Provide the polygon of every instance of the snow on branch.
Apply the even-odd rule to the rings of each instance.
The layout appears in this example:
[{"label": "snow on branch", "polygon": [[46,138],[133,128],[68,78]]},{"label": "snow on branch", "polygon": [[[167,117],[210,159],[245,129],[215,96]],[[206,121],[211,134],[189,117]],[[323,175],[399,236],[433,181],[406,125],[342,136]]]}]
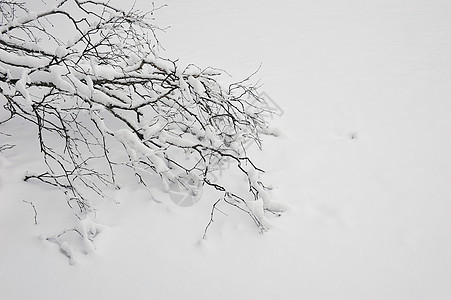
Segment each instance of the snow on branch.
[{"label": "snow on branch", "polygon": [[[153,11],[147,13],[136,10],[125,11],[99,1],[63,0],[40,12],[32,13],[20,1],[0,1],[3,17],[0,32],[0,90],[6,101],[5,109],[12,115],[23,118],[38,128],[38,142],[48,169],[41,174],[27,175],[26,180],[35,179],[60,187],[67,196],[67,204],[77,203],[75,211],[81,221],[85,212],[93,209],[91,199],[95,195],[103,197],[106,186],[117,186],[117,169],[125,167],[132,170],[142,184],[151,188],[150,174],[158,175],[164,185],[197,177],[202,186],[209,187],[223,193],[223,201],[249,214],[262,231],[270,227],[264,213],[284,211],[285,207],[271,201],[260,179],[263,170],[254,165],[245,148],[251,140],[261,147],[261,135],[270,132],[264,113],[272,113],[266,109],[265,100],[259,96],[257,86],[250,84],[251,77],[225,87],[219,81],[223,71],[212,68],[202,69],[192,64],[182,69],[175,61],[159,57],[160,46],[156,34],[158,28],[153,23]],[[247,180],[249,194],[238,196],[229,187],[217,180],[215,172],[224,161],[232,161],[231,168],[241,173]],[[122,144],[125,155],[117,154]],[[62,35],[57,27],[68,28]],[[178,175],[189,173],[191,177]]]}]

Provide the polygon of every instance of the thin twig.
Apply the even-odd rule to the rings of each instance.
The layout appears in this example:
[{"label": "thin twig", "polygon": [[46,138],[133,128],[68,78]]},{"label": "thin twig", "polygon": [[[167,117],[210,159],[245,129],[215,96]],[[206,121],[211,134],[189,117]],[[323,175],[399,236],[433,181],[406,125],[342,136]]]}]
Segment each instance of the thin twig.
[{"label": "thin twig", "polygon": [[24,203],[27,203],[31,205],[34,211],[34,222],[36,226],[38,224],[37,219],[37,211],[35,205],[32,203],[34,202],[23,200]]},{"label": "thin twig", "polygon": [[206,239],[206,235],[208,230],[210,226],[214,221],[213,219],[214,215],[214,210],[216,209],[216,205],[222,200],[223,200],[223,198],[219,198],[213,205],[210,214],[210,219],[206,227],[205,228],[203,236],[203,239]]}]

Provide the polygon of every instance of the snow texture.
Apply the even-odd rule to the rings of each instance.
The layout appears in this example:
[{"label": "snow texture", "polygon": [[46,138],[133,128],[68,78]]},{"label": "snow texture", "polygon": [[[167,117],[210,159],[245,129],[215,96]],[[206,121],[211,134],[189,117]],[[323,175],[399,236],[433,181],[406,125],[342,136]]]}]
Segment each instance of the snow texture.
[{"label": "snow texture", "polygon": [[[261,87],[285,112],[271,121],[283,133],[278,137],[265,137],[261,154],[253,147],[246,149],[265,170],[264,180],[273,183],[273,190],[259,190],[262,199],[246,202],[269,230],[259,235],[246,214],[232,214],[228,206],[219,201],[206,240],[202,236],[218,194],[205,192],[202,198],[194,207],[180,207],[170,201],[167,194],[157,189],[151,193],[162,202],[149,201],[148,194],[131,179],[109,194],[118,201],[98,200],[95,225],[88,219],[79,220],[78,233],[70,231],[58,238],[54,228],[71,228],[75,218],[67,209],[67,204],[58,191],[42,185],[22,182],[27,170],[43,170],[35,129],[15,121],[0,126],[0,145],[17,144],[14,149],[0,151],[0,299],[363,299],[449,299],[451,294],[451,136],[451,24],[449,0],[313,1],[211,1],[203,0],[185,1],[167,0],[168,7],[155,12],[157,23],[168,30],[158,36],[166,50],[160,56],[178,59],[181,67],[194,62],[201,68],[187,68],[186,83],[198,92],[203,92],[195,77],[207,66],[225,69],[236,79],[245,78],[262,64],[258,77],[265,84]],[[63,73],[41,71],[42,79],[62,84],[69,79],[79,93],[100,103],[111,103],[112,99],[100,91],[93,91],[89,78]],[[141,144],[132,131],[113,131],[105,127],[94,106],[91,115],[105,132],[111,132],[128,147],[138,150],[136,156],[147,155],[161,173],[169,169],[153,150]],[[98,66],[93,60],[92,65],[80,66],[94,80],[96,75],[120,76],[114,69]],[[291,209],[280,217],[264,212],[267,196],[272,203],[287,202]],[[29,77],[18,68],[7,71],[18,79],[16,90],[31,104],[25,88]],[[1,51],[0,56],[19,66],[24,61],[37,67],[46,62]],[[173,68],[172,64],[153,58],[154,68]],[[147,128],[146,139],[159,134],[159,124]],[[30,18],[31,14],[0,28],[0,32]],[[35,11],[42,11],[43,2],[27,0]],[[134,7],[149,10],[149,1],[137,0]],[[34,224],[34,211],[24,200],[36,205],[38,225]],[[112,0],[111,5],[132,6],[128,1]],[[161,136],[177,143],[191,143],[172,136]],[[224,178],[237,186],[243,177]],[[163,177],[164,191],[170,191],[168,178]],[[205,137],[216,143],[214,132]],[[139,63],[130,57],[130,68]],[[44,1],[56,9],[55,1]],[[9,117],[1,112],[0,120]]]}]

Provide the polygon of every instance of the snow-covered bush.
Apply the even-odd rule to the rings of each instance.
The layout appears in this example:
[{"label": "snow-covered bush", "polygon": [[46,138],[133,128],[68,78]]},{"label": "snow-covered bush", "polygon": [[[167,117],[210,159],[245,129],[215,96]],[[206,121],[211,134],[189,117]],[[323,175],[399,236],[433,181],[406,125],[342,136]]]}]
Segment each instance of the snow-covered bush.
[{"label": "snow-covered bush", "polygon": [[[113,7],[106,2],[90,0],[59,0],[43,11],[31,12],[24,3],[13,0],[0,0],[2,23],[0,30],[0,90],[5,109],[11,117],[0,124],[18,116],[36,125],[38,141],[47,169],[44,173],[27,174],[25,180],[39,180],[60,188],[66,195],[67,202],[81,221],[87,212],[94,209],[91,197],[103,197],[108,186],[119,188],[118,170],[129,169],[150,192],[156,174],[166,191],[174,183],[187,187],[192,186],[187,181],[196,179],[203,187],[210,187],[222,193],[221,200],[247,213],[261,230],[268,228],[265,212],[282,212],[283,206],[270,201],[265,187],[259,179],[261,171],[248,156],[244,145],[252,140],[261,147],[261,134],[272,134],[263,115],[267,113],[264,99],[259,97],[256,86],[249,84],[250,78],[225,86],[217,80],[223,71],[212,68],[202,69],[194,65],[179,67],[176,62],[159,56],[159,44],[152,19],[154,10],[146,13],[134,9],[126,11]],[[230,162],[230,171],[237,170],[247,179],[249,195],[239,195],[215,178],[213,173],[226,160]]]}]

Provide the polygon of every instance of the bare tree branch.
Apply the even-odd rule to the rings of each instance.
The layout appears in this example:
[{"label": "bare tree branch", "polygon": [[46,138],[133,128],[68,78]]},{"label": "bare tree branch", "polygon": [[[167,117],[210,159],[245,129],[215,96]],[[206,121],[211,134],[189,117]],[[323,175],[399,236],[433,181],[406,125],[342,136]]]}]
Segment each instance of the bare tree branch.
[{"label": "bare tree branch", "polygon": [[[189,188],[182,174],[190,174],[191,178],[198,178],[202,185],[223,193],[223,201],[248,214],[260,230],[266,230],[269,223],[265,220],[264,211],[274,212],[283,210],[283,206],[272,203],[259,177],[263,170],[253,163],[244,146],[251,141],[261,147],[261,135],[268,132],[268,124],[264,114],[270,113],[263,98],[259,96],[258,85],[249,83],[252,75],[225,88],[219,80],[225,71],[213,68],[200,68],[193,64],[181,68],[177,62],[159,57],[160,44],[156,35],[158,28],[153,23],[153,11],[143,12],[136,10],[124,11],[102,2],[93,0],[62,0],[55,6],[37,13],[29,12],[24,3],[11,0],[0,0],[2,12],[2,25],[0,29],[0,90],[6,102],[4,108],[13,117],[19,117],[37,126],[39,146],[48,169],[37,175],[28,174],[24,180],[35,179],[60,188],[66,195],[69,207],[74,201],[78,204],[75,212],[79,218],[85,212],[93,209],[91,197],[104,197],[104,188],[117,185],[117,167],[131,169],[142,184],[150,188],[152,184],[151,174],[158,175],[164,185],[177,182]],[[213,175],[225,161],[231,161],[231,167],[247,179],[249,194],[239,196],[225,183]],[[52,25],[57,25],[72,30],[72,36],[61,35]],[[211,217],[206,229],[211,225],[217,201],[213,206]],[[126,155],[118,154],[118,145],[122,145]]]}]

